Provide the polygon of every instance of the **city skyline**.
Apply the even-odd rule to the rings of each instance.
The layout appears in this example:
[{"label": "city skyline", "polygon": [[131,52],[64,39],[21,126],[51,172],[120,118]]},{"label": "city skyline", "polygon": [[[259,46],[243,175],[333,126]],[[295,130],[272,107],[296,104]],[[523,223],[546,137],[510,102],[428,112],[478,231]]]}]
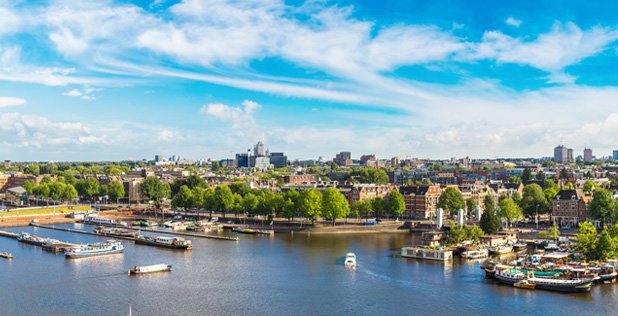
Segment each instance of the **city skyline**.
[{"label": "city skyline", "polygon": [[559,143],[574,149],[576,157],[589,147],[597,157],[611,155],[618,145],[617,78],[618,30],[614,16],[618,3],[573,1],[567,6],[549,1],[510,4],[509,8],[478,2],[439,1],[434,3],[386,1],[305,1],[116,1],[106,0],[78,3],[60,0],[34,4],[26,1],[0,1],[0,156],[15,161],[59,161],[141,159],[159,153],[194,158],[229,158],[261,140],[273,151],[286,153],[290,159],[332,159],[337,152],[350,151],[354,157],[374,153],[380,157],[430,157],[438,159],[469,156],[475,158],[514,157],[549,157]]}]

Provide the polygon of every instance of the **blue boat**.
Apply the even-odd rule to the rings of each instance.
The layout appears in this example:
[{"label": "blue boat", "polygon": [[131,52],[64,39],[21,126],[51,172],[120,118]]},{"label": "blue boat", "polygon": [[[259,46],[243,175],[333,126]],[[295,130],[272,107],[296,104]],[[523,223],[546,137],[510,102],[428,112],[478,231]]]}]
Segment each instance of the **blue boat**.
[{"label": "blue boat", "polygon": [[111,254],[122,253],[125,247],[119,241],[113,240],[107,240],[109,241],[99,243],[82,245],[78,247],[74,247],[67,250],[65,254],[67,258],[80,258]]}]

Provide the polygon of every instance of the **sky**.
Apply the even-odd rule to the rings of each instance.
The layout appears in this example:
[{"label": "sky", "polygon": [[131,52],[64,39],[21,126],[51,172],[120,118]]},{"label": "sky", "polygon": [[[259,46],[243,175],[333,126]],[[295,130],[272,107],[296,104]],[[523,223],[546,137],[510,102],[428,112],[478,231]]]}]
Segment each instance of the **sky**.
[{"label": "sky", "polygon": [[556,145],[563,144],[581,154],[586,146],[597,156],[608,156],[618,145],[618,1],[508,1],[451,1],[201,0],[94,0],[84,1],[62,0],[36,1],[0,0],[0,158],[17,161],[150,159],[155,155],[222,159],[246,150],[261,139],[272,152],[285,152],[290,159],[331,159],[339,151],[351,151],[354,158],[373,153],[380,158],[521,157],[550,157]]}]

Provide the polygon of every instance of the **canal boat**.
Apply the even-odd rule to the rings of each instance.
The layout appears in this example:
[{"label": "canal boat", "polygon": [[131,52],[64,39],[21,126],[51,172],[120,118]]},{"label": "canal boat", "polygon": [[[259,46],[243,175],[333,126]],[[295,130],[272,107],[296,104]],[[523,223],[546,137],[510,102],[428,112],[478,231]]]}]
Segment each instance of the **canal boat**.
[{"label": "canal boat", "polygon": [[256,234],[256,230],[253,229],[246,226],[237,226],[239,227],[234,227],[232,230],[239,233],[250,234]]},{"label": "canal boat", "polygon": [[77,247],[73,247],[67,250],[65,254],[67,258],[71,259],[76,258],[82,258],[96,256],[113,254],[122,253],[125,247],[119,241],[113,240],[107,240],[109,241],[98,243],[81,245]]},{"label": "canal boat", "polygon": [[344,264],[347,268],[354,269],[356,269],[356,256],[355,254],[350,252],[351,253],[347,253],[346,256]]},{"label": "canal boat", "polygon": [[154,264],[156,265],[140,266],[134,266],[132,269],[128,270],[128,275],[135,274],[143,274],[161,272],[170,272],[172,268],[172,265],[162,264]]},{"label": "canal boat", "polygon": [[94,231],[94,233],[98,235],[116,237],[131,238],[135,238],[138,234],[138,232],[130,230],[119,228],[115,228],[97,227]]},{"label": "canal boat", "polygon": [[527,243],[522,241],[518,242],[517,242],[512,245],[513,247],[513,251],[518,252],[527,250]]},{"label": "canal boat", "polygon": [[43,246],[44,244],[51,243],[55,243],[59,242],[58,240],[49,238],[44,238],[33,235],[29,235],[31,234],[24,232],[22,232],[18,235],[17,240],[21,242],[38,246]]},{"label": "canal boat", "polygon": [[188,250],[192,249],[192,242],[181,237],[171,237],[163,236],[151,237],[142,235],[138,235],[135,239],[135,243],[162,247],[175,249]]},{"label": "canal boat", "polygon": [[13,259],[13,255],[10,253],[6,252],[2,252],[1,254],[0,252],[0,257],[7,259]]},{"label": "canal boat", "polygon": [[503,283],[507,284],[512,285],[526,278],[526,274],[519,270],[511,266],[505,265],[496,265],[495,268],[494,278]]},{"label": "canal boat", "polygon": [[496,255],[500,255],[510,253],[513,251],[513,246],[511,245],[501,245],[489,249],[489,253]]},{"label": "canal boat", "polygon": [[594,280],[589,278],[581,279],[554,279],[533,277],[528,279],[528,281],[536,286],[536,288],[540,289],[563,292],[572,292],[574,293],[589,292],[591,288],[592,284]]},{"label": "canal boat", "polygon": [[461,257],[467,259],[480,259],[489,257],[489,253],[488,249],[477,249],[475,250],[468,250],[461,253]]},{"label": "canal boat", "polygon": [[108,218],[98,217],[87,217],[84,222],[84,223],[92,225],[111,226],[115,226],[119,224],[113,220]]},{"label": "canal boat", "polygon": [[536,285],[532,283],[531,283],[526,279],[524,279],[513,284],[515,287],[525,289],[535,289]]}]

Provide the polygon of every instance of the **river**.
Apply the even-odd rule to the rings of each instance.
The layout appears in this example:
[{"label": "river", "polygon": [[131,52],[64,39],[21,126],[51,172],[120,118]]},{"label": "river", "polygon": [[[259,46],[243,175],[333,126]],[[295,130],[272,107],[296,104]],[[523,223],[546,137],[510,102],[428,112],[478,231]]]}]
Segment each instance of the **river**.
[{"label": "river", "polygon": [[[38,247],[20,243],[13,239],[0,237],[0,251],[13,252],[14,260],[0,259],[0,315],[127,315],[130,307],[134,315],[388,315],[494,315],[501,313],[512,315],[614,315],[618,309],[618,285],[596,285],[589,294],[566,294],[518,289],[485,279],[479,262],[466,262],[458,260],[451,264],[406,259],[399,256],[400,248],[417,242],[418,236],[406,234],[352,235],[296,235],[261,236],[241,235],[240,242],[192,238],[194,251],[185,252],[134,244],[125,240],[125,254],[68,260],[63,255],[48,253]],[[4,229],[16,232],[23,231],[74,243],[102,241],[106,238],[33,227]],[[173,272],[129,277],[126,272],[131,266],[157,263],[172,264]],[[350,251],[357,253],[358,267],[355,271],[343,267],[343,256]],[[80,224],[62,226],[83,229],[92,229]]]}]

